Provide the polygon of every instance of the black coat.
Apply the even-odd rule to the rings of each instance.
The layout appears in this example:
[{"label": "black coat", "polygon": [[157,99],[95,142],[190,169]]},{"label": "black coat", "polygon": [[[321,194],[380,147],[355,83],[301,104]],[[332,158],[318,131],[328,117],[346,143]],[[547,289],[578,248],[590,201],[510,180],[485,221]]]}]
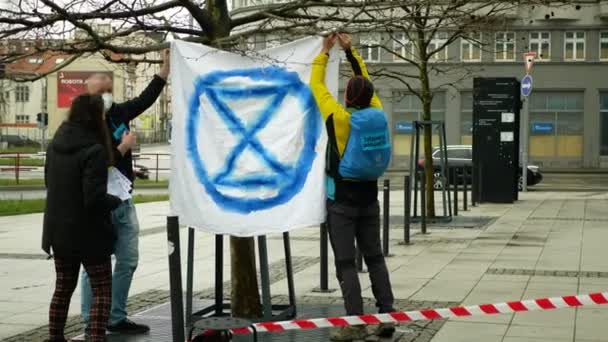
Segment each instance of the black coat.
[{"label": "black coat", "polygon": [[[167,82],[156,74],[153,79],[139,96],[122,103],[113,103],[106,115],[108,128],[112,133],[124,124],[129,129],[130,122],[150,108],[158,98]],[[115,163],[116,167],[119,171],[133,182],[135,178],[133,170],[133,158],[130,150],[123,156],[115,149]],[[119,146],[120,140],[112,138],[114,147]]]},{"label": "black coat", "polygon": [[108,173],[106,148],[97,142],[95,133],[75,123],[64,122],[57,131],[48,147],[45,168],[45,179],[47,190],[47,198],[44,219],[42,245],[43,250],[49,254],[53,254],[59,257],[85,259],[103,258],[111,255],[114,237],[111,221],[111,211],[120,205],[120,199],[107,194],[107,183]]}]

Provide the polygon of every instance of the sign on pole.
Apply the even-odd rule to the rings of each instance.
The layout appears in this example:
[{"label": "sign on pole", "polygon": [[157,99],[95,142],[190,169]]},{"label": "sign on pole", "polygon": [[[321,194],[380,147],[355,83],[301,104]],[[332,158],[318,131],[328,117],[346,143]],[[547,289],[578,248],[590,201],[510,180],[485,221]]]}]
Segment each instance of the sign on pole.
[{"label": "sign on pole", "polygon": [[524,76],[521,82],[521,92],[522,96],[527,97],[531,95],[533,82],[532,78],[529,74],[525,76]]},{"label": "sign on pole", "polygon": [[524,58],[526,70],[526,74],[531,74],[532,69],[536,56],[537,58],[537,53],[535,52],[528,52],[524,54]]}]

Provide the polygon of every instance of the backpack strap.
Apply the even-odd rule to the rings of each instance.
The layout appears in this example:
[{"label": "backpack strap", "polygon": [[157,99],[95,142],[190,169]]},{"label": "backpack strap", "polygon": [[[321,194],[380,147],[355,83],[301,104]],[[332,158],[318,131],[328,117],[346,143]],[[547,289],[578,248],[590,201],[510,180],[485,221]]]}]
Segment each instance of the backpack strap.
[{"label": "backpack strap", "polygon": [[327,175],[331,177],[335,180],[340,180],[341,178],[339,171],[340,156],[338,148],[336,136],[334,127],[333,114],[331,114],[328,118],[326,122],[326,128],[328,136],[328,141],[326,155],[326,171]]}]

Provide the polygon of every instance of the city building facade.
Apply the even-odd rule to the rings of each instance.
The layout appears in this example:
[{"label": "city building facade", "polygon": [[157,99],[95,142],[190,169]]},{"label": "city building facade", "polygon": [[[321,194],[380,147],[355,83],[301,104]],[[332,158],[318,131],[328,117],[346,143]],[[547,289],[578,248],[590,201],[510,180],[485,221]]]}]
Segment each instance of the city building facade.
[{"label": "city building facade", "polygon": [[[569,6],[553,10],[545,8],[525,8],[510,14],[508,23],[502,31],[479,32],[471,39],[459,39],[435,56],[433,62],[459,72],[457,77],[448,72],[430,76],[434,94],[432,106],[432,119],[445,121],[448,144],[472,144],[473,77],[514,77],[520,80],[525,74],[524,53],[532,51],[538,54],[531,74],[534,80],[532,95],[528,98],[530,111],[529,134],[529,160],[545,169],[583,169],[608,168],[608,1],[583,1],[580,7]],[[410,92],[402,82],[376,76],[374,83],[383,103],[391,125],[394,151],[392,168],[399,169],[408,168],[411,142],[411,121],[422,119],[422,106],[420,100]],[[395,35],[390,36],[385,32],[365,32],[354,36],[355,44],[367,63],[372,74],[380,70],[394,70],[405,74],[415,72],[412,66],[392,54]],[[274,3],[274,1],[234,0],[233,13],[240,14]],[[268,41],[270,46],[276,44],[276,34],[265,37],[256,37],[256,41]],[[438,32],[432,44],[441,44],[447,36]],[[343,76],[348,74],[348,65],[344,65]],[[468,76],[461,80],[464,69]],[[435,85],[450,84],[444,88]],[[284,42],[290,37],[281,37]],[[439,142],[435,135],[434,144]],[[415,81],[411,87],[418,87]]]},{"label": "city building facade", "polygon": [[[97,72],[109,73],[113,80],[113,93],[116,103],[140,94],[159,70],[160,64],[136,63],[113,63],[99,53],[89,54],[71,61],[71,56],[53,52],[43,52],[19,60],[4,67],[4,77],[0,77],[0,135],[18,135],[40,142],[44,139],[50,139],[63,120],[65,120],[72,98],[85,91],[87,78]],[[169,93],[166,89],[157,102],[133,122],[133,129],[137,132],[141,142],[166,142],[170,117],[169,104]],[[25,54],[36,45],[33,41],[7,41],[0,41],[0,48],[2,52]],[[48,125],[43,132],[37,121],[37,113],[48,113]],[[152,52],[144,56],[150,60],[160,60],[159,52]],[[36,77],[34,81],[22,81]],[[118,60],[122,56],[115,55]]]}]

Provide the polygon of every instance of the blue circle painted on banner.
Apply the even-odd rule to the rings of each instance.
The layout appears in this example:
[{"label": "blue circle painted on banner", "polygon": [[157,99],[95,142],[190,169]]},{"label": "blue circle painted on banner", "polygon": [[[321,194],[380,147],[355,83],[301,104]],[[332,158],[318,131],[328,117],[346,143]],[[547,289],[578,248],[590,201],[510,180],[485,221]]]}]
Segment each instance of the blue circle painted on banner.
[{"label": "blue circle painted on banner", "polygon": [[[321,132],[321,116],[310,88],[301,81],[297,73],[273,66],[272,67],[210,72],[195,79],[194,92],[190,99],[186,127],[186,148],[197,178],[216,204],[224,210],[245,213],[269,209],[288,202],[303,188],[316,156],[315,148]],[[304,116],[303,148],[294,164],[281,163],[272,152],[257,139],[256,134],[268,124],[279,110],[283,101],[288,95],[296,98],[301,108],[294,109],[301,111]],[[208,110],[200,108],[202,95],[206,95],[209,102],[231,132],[238,138],[235,147],[226,155],[225,164],[220,171],[213,175],[209,174],[205,162],[200,156],[197,136],[201,115],[209,115]],[[261,112],[257,121],[246,127],[229,105],[231,100],[266,99],[270,102]],[[236,160],[248,147],[267,166],[269,172],[241,177],[233,176],[236,165]],[[269,198],[239,197],[220,191],[220,187],[227,189],[231,188],[254,191],[263,187],[275,190],[275,195]],[[249,79],[260,84],[251,86],[236,86],[228,84],[222,84],[225,80],[236,77]]]},{"label": "blue circle painted on banner", "polygon": [[524,97],[528,97],[531,94],[533,86],[533,80],[531,76],[529,75],[525,75],[521,82],[521,93]]}]

